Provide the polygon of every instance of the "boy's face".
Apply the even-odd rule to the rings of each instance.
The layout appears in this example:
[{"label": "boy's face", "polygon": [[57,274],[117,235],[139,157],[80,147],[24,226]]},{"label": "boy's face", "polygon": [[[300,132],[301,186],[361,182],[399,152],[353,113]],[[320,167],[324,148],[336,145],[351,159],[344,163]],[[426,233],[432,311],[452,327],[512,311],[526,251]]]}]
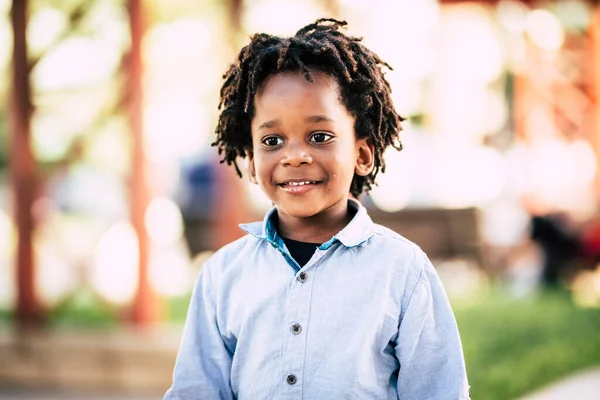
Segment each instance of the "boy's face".
[{"label": "boy's face", "polygon": [[365,139],[356,139],[354,128],[355,119],[340,101],[339,88],[335,78],[321,72],[311,72],[315,82],[310,84],[300,72],[283,72],[270,77],[255,97],[255,114],[251,126],[253,151],[250,155],[249,171],[251,180],[259,185],[273,203],[278,206],[279,212],[293,218],[308,218],[330,210],[345,210],[352,180],[355,173],[366,177],[373,169],[373,146]]}]

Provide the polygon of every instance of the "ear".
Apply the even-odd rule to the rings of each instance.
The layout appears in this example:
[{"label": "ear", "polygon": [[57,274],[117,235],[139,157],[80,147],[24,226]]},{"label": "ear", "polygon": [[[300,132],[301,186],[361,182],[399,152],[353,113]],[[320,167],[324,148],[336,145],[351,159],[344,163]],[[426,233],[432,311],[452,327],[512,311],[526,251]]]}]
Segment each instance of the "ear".
[{"label": "ear", "polygon": [[248,171],[249,179],[251,183],[258,184],[256,177],[256,172],[253,153],[253,152],[249,150],[247,151],[248,161]]},{"label": "ear", "polygon": [[360,176],[365,176],[369,175],[372,171],[374,167],[374,146],[370,138],[364,138],[357,141],[357,156],[355,168],[355,173]]}]

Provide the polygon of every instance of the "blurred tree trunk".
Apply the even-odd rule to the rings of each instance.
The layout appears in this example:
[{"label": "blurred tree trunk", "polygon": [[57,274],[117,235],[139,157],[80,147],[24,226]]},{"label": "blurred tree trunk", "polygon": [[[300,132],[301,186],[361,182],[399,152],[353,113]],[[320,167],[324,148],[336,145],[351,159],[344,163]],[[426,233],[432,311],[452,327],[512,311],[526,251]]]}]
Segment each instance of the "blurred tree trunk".
[{"label": "blurred tree trunk", "polygon": [[145,213],[149,204],[150,196],[148,188],[147,163],[143,148],[143,75],[142,42],[145,30],[142,7],[142,0],[128,0],[128,9],[130,26],[131,46],[127,64],[127,96],[129,121],[132,138],[132,158],[130,182],[130,203],[131,221],[137,235],[139,247],[139,269],[138,287],[130,315],[131,321],[137,325],[148,325],[159,320],[159,305],[157,296],[153,292],[149,283],[149,255],[150,247],[149,240],[145,225]]},{"label": "blurred tree trunk", "polygon": [[26,35],[27,21],[27,0],[13,0],[11,12],[11,19],[13,35],[12,80],[10,111],[11,136],[10,167],[14,196],[14,213],[16,221],[18,236],[16,256],[17,303],[16,310],[16,317],[18,326],[32,325],[40,322],[42,314],[35,293],[35,265],[32,238],[35,226],[31,211],[36,194],[37,185],[34,160],[30,147],[30,120],[33,109],[31,99]]}]

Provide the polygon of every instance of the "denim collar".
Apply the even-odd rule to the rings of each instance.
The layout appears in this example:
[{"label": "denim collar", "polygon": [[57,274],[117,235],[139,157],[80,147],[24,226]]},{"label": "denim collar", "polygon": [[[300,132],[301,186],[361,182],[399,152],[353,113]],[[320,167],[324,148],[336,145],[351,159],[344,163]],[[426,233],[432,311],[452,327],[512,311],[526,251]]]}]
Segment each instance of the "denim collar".
[{"label": "denim collar", "polygon": [[[361,203],[353,199],[348,199],[348,205],[357,211],[350,223],[328,241],[320,246],[319,249],[326,250],[338,241],[348,248],[358,246],[370,238],[374,231],[374,225],[365,208]],[[257,238],[269,241],[270,243],[279,247],[283,246],[283,241],[278,234],[273,221],[277,208],[274,207],[266,213],[264,221],[245,224],[241,224],[240,228],[250,234]]]}]

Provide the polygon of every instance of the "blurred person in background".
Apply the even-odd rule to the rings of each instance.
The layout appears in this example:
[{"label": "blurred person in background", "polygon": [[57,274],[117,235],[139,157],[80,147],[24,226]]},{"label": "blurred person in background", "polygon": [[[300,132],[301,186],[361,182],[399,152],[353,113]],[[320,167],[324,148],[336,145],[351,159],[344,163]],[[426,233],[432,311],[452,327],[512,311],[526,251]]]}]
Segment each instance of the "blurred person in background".
[{"label": "blurred person in background", "polygon": [[568,282],[580,269],[593,269],[600,260],[600,219],[596,217],[579,221],[567,212],[554,209],[540,200],[529,197],[524,200],[524,204],[531,215],[530,228],[530,237],[539,247],[543,255],[543,261],[540,281],[542,285],[548,287],[558,287],[561,283]]},{"label": "blurred person in background", "polygon": [[241,226],[249,234],[219,250],[202,268],[193,293],[174,371],[173,383],[164,399],[248,399],[294,397],[302,398],[437,399],[469,399],[469,390],[457,324],[440,279],[426,255],[416,245],[388,229],[373,223],[366,210],[355,198],[374,184],[377,173],[384,170],[383,152],[390,146],[401,149],[398,136],[402,119],[395,110],[390,95],[391,90],[381,68],[389,66],[355,38],[346,36],[340,29],[345,23],[327,18],[301,28],[291,39],[256,33],[224,76],[216,144],[226,163],[234,165],[241,176],[236,160],[248,156],[250,181],[259,185],[275,206],[266,215],[264,221]]},{"label": "blurred person in background", "polygon": [[567,222],[565,221],[568,217],[564,214],[553,213],[544,215],[533,215],[531,221],[531,239],[538,244],[542,251],[544,258],[541,279],[543,285],[548,286],[556,286],[560,283],[560,279],[566,272],[578,253],[578,238],[567,227]]}]

